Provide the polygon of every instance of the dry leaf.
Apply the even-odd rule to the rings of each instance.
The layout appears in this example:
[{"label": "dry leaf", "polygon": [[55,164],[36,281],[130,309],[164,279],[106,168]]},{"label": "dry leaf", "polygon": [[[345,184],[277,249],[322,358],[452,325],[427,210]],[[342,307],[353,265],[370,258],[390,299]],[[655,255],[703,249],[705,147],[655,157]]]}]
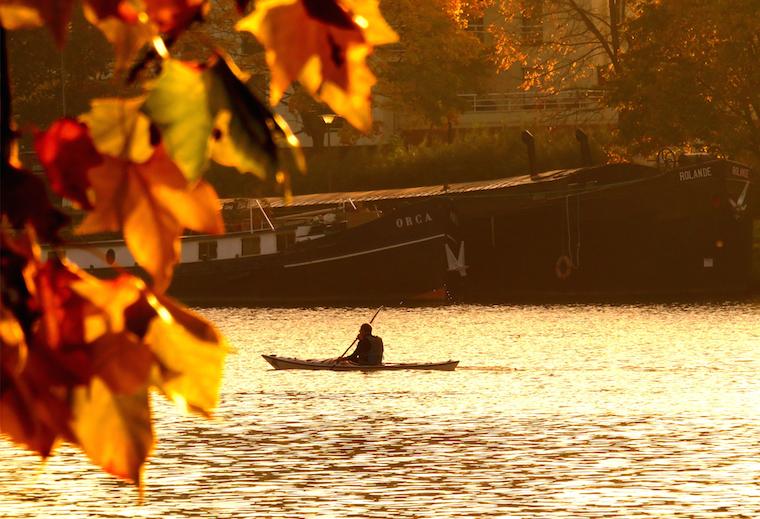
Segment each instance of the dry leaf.
[{"label": "dry leaf", "polygon": [[95,209],[85,219],[77,230],[80,234],[123,230],[125,240],[137,262],[153,277],[155,291],[164,292],[170,283],[173,269],[179,258],[180,248],[180,237],[184,228],[209,233],[223,233],[218,199],[212,186],[202,181],[190,186],[176,166],[168,157],[162,147],[158,147],[150,160],[142,164],[106,157],[101,165],[88,171],[95,196]]},{"label": "dry leaf", "polygon": [[253,33],[266,48],[266,59],[271,71],[270,100],[273,105],[277,104],[292,81],[298,79],[311,94],[325,102],[357,128],[366,132],[371,129],[371,116],[370,95],[375,79],[365,62],[373,46],[397,41],[397,36],[381,16],[376,0],[365,0],[353,2],[300,0],[264,0],[256,3],[256,10],[237,24],[236,29]]}]

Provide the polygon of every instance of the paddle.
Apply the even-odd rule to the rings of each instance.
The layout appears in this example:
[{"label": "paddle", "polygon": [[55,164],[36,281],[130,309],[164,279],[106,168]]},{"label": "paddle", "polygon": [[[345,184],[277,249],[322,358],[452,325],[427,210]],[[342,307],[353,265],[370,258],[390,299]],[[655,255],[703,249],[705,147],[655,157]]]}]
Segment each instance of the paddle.
[{"label": "paddle", "polygon": [[[358,340],[358,336],[357,336],[341,355],[335,360],[334,365],[337,365],[339,359],[343,358],[343,357],[356,342]],[[383,307],[384,306],[380,306],[375,313],[369,322],[369,324],[373,324],[372,323],[375,319]]]}]

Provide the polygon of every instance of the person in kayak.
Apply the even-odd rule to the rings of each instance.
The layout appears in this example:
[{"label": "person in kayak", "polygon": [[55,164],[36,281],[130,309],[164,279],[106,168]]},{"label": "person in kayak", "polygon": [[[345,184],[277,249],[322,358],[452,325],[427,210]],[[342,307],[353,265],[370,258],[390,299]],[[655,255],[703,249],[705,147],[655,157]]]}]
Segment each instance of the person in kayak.
[{"label": "person in kayak", "polygon": [[349,361],[361,365],[378,365],[382,364],[384,349],[383,342],[381,338],[372,334],[372,325],[365,323],[361,325],[359,333],[357,337],[358,343],[354,352],[347,357],[343,357],[339,360]]}]

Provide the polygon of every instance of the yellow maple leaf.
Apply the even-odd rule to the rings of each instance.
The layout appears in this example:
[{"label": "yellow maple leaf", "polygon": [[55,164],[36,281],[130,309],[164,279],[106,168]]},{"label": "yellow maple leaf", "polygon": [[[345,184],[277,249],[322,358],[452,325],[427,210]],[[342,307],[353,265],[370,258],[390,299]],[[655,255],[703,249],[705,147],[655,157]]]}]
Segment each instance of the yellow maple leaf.
[{"label": "yellow maple leaf", "polygon": [[138,163],[146,162],[155,153],[150,141],[150,119],[140,111],[145,99],[142,97],[128,99],[118,98],[104,98],[92,100],[90,111],[82,115],[78,118],[88,126],[95,148],[102,154]]},{"label": "yellow maple leaf", "polygon": [[152,382],[169,398],[183,409],[208,416],[218,402],[224,359],[229,350],[225,340],[208,322],[167,298],[148,298],[159,315],[151,323],[144,339],[156,358],[160,368],[154,371]]},{"label": "yellow maple leaf", "polygon": [[76,387],[72,393],[72,414],[71,427],[77,441],[91,461],[110,473],[140,485],[142,468],[154,445],[154,440],[150,413],[149,396],[146,388],[131,394],[115,394],[104,381],[98,377],[94,377],[88,387]]},{"label": "yellow maple leaf", "polygon": [[136,56],[142,47],[151,42],[158,32],[154,24],[147,22],[146,17],[135,16],[129,19],[124,19],[124,17],[112,16],[99,17],[98,13],[86,2],[83,6],[86,18],[94,25],[99,28],[114,49],[114,66],[117,72],[124,71]]},{"label": "yellow maple leaf", "polygon": [[311,94],[325,102],[358,129],[368,131],[372,128],[370,97],[375,78],[366,65],[366,58],[371,53],[373,46],[397,41],[398,37],[381,16],[376,0],[364,0],[346,1],[330,0],[320,3],[304,0],[264,0],[256,3],[256,10],[237,24],[236,29],[253,33],[266,48],[266,60],[271,70],[270,103],[276,105],[292,81],[298,79]]},{"label": "yellow maple leaf", "polygon": [[157,147],[152,158],[142,165],[106,156],[102,164],[89,170],[88,174],[95,194],[95,209],[86,217],[77,230],[81,234],[123,230],[124,238],[137,262],[152,276],[155,290],[160,293],[168,289],[174,266],[180,257],[180,236],[184,228],[201,232],[218,234],[223,232],[218,198],[213,188],[203,180],[190,185],[181,172],[168,156],[162,147]]},{"label": "yellow maple leaf", "polygon": [[144,283],[138,278],[127,275],[122,275],[112,280],[102,280],[91,275],[67,260],[63,260],[64,265],[77,274],[79,279],[72,282],[70,286],[71,290],[86,299],[88,303],[83,315],[84,337],[85,342],[90,343],[108,333],[119,333],[125,330],[125,310],[139,299],[145,287]]}]

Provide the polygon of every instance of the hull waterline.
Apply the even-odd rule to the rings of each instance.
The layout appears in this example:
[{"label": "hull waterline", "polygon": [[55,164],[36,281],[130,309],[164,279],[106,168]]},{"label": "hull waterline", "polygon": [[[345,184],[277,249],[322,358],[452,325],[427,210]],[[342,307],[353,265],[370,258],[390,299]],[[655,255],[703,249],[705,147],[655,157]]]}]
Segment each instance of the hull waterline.
[{"label": "hull waterline", "polygon": [[418,370],[454,371],[460,361],[449,360],[444,362],[432,363],[391,363],[374,366],[364,366],[349,364],[336,364],[333,359],[325,360],[304,360],[292,358],[282,357],[275,355],[261,355],[275,370],[297,369],[306,370],[354,371],[383,371]]}]

